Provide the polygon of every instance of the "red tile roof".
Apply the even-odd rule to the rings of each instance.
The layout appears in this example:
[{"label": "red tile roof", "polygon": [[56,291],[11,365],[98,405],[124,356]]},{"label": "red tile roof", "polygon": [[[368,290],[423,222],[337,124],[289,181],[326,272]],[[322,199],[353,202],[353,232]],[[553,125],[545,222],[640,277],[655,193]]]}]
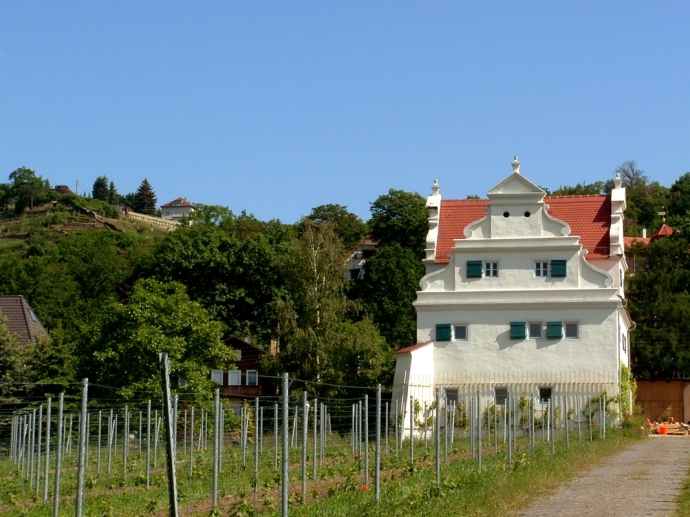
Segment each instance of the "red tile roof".
[{"label": "red tile roof", "polygon": [[397,351],[396,350],[396,354],[409,353],[425,346],[429,344],[433,343],[433,341],[428,341],[426,342],[417,344],[403,348]]},{"label": "red tile roof", "polygon": [[674,233],[673,229],[664,223],[650,238],[650,241],[652,241],[665,237],[672,235]]},{"label": "red tile roof", "polygon": [[24,345],[42,335],[47,333],[28,303],[22,295],[8,295],[6,296],[0,296],[0,314],[7,318],[7,326],[10,331],[18,335],[21,344]]},{"label": "red tile roof", "polygon": [[161,205],[161,208],[172,207],[187,207],[194,208],[194,205],[187,201],[187,199],[183,197],[179,197],[165,204]]},{"label": "red tile roof", "polygon": [[[581,244],[588,250],[588,258],[608,258],[610,246],[609,233],[611,217],[611,203],[610,196],[598,195],[578,195],[576,196],[555,196],[545,197],[544,200],[550,207],[548,214],[569,224],[572,236],[579,236]],[[469,224],[485,216],[487,212],[485,208],[491,202],[487,199],[479,200],[441,200],[439,230],[435,263],[450,263],[449,255],[452,251],[455,239],[465,239],[463,229]]]},{"label": "red tile roof", "polygon": [[650,238],[636,237],[624,237],[624,244],[626,248],[630,248],[631,247],[636,243],[642,243],[646,245],[650,243]]}]

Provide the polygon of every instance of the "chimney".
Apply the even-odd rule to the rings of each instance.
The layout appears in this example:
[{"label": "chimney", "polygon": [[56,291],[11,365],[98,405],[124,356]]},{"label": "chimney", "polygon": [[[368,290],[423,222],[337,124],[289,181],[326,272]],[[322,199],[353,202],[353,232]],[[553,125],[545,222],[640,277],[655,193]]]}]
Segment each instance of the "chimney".
[{"label": "chimney", "polygon": [[647,231],[645,227],[642,231],[642,238],[646,238],[647,236]]}]

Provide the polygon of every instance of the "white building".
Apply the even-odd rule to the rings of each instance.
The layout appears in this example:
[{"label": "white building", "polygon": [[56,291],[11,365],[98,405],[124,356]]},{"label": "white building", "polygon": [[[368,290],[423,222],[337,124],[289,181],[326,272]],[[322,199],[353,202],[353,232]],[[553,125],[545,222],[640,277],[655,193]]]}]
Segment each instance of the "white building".
[{"label": "white building", "polygon": [[539,396],[543,400],[607,393],[611,396],[619,391],[621,365],[629,366],[628,334],[633,324],[627,311],[622,282],[626,268],[623,240],[623,212],[626,206],[625,191],[619,178],[611,195],[546,197],[545,192],[520,174],[516,156],[512,173],[486,194],[486,200],[442,200],[437,181],[428,199],[429,223],[425,264],[427,273],[422,279],[415,306],[417,311],[417,344],[398,351],[392,399],[408,414],[411,398],[423,403],[432,403],[436,388],[443,388],[448,399],[465,404],[480,391],[484,406],[502,402],[503,394]]},{"label": "white building", "polygon": [[194,205],[186,200],[184,197],[179,197],[165,204],[161,205],[161,218],[180,222],[178,221],[183,217],[189,216],[195,209]]}]

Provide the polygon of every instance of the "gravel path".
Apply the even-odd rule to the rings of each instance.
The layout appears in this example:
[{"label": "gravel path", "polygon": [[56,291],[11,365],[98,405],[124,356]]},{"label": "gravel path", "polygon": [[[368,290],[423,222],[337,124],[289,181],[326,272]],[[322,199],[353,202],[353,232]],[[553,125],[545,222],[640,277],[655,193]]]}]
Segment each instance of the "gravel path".
[{"label": "gravel path", "polygon": [[610,458],[604,463],[556,490],[553,494],[540,498],[517,514],[522,517],[602,517],[623,516],[627,517],[670,516],[676,507],[675,499],[679,493],[690,466],[690,437],[652,437]]}]

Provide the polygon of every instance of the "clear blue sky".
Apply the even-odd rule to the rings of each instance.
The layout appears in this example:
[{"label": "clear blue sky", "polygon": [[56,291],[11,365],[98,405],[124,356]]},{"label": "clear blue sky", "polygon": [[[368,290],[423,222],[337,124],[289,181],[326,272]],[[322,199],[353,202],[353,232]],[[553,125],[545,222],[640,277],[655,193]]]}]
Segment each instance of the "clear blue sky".
[{"label": "clear blue sky", "polygon": [[367,220],[371,200],[393,188],[428,194],[436,177],[446,199],[484,193],[511,171],[512,155],[519,154],[523,175],[546,187],[609,179],[622,160],[634,158],[650,177],[668,185],[690,168],[690,2],[566,1],[548,2],[226,1],[218,2],[122,1],[48,2],[4,0],[0,5],[0,182],[18,166],[28,166],[53,182],[89,191],[99,174],[114,180],[121,194],[134,191],[145,176],[153,184],[160,204],[182,195],[193,201],[228,206],[235,212],[245,209],[262,219],[278,218],[292,223],[319,204],[339,203]]}]

